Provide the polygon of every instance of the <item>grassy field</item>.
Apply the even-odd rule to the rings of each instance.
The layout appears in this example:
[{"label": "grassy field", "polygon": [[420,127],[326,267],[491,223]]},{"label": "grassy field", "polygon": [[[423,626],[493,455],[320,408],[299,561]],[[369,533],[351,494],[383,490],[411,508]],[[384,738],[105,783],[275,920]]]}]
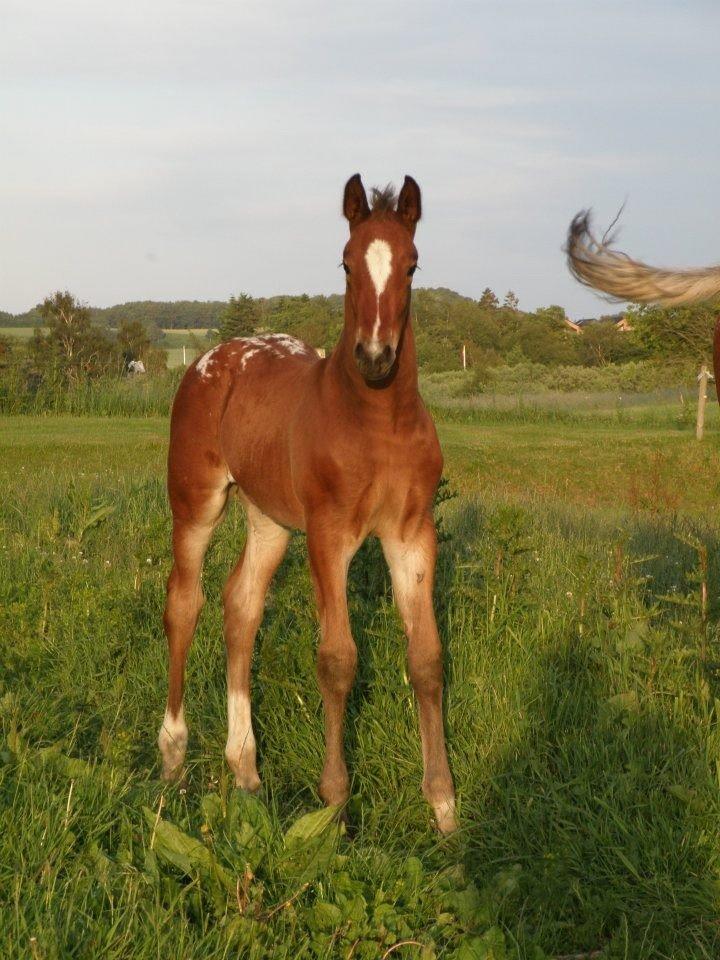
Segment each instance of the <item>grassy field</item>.
[{"label": "grassy field", "polygon": [[11,337],[17,337],[24,340],[30,339],[33,335],[35,328],[34,326],[0,326],[0,336]]},{"label": "grassy field", "polygon": [[[207,328],[198,328],[193,330],[166,329],[164,338],[161,345],[168,353],[167,365],[171,369],[183,366],[183,359],[186,365],[192,362],[196,355],[213,345],[206,338]],[[183,355],[183,347],[185,347],[185,355]]]},{"label": "grassy field", "polygon": [[[185,360],[189,364],[199,352],[195,345],[199,342],[202,347],[205,343],[206,328],[200,328],[193,330],[180,330],[168,329],[164,331],[165,337],[160,345],[168,352],[167,364],[170,370],[183,365],[183,346],[185,346]],[[5,327],[0,326],[0,336],[16,337],[26,341],[33,335],[35,327],[30,326],[18,327],[9,326]]]},{"label": "grassy field", "polygon": [[360,653],[358,680],[350,702],[347,745],[353,780],[349,833],[322,814],[315,789],[322,760],[322,710],[313,672],[317,629],[302,537],[296,537],[272,587],[255,657],[253,691],[263,790],[256,800],[235,794],[224,765],[225,699],[219,592],[244,538],[241,512],[232,508],[207,557],[205,584],[208,601],[188,663],[189,765],[184,788],[159,783],[155,741],[165,697],[165,645],[161,627],[170,530],[163,483],[166,418],[0,417],[0,524],[0,957],[84,957],[423,958],[715,958],[720,951],[720,693],[718,669],[720,440],[715,413],[702,445],[675,413],[658,413],[655,426],[641,414],[562,417],[495,410],[481,422],[444,421],[440,426],[451,498],[437,507],[444,536],[436,603],[446,651],[448,744],[459,797],[461,828],[451,839],[437,837],[419,792],[421,762],[413,698],[404,666],[404,644],[377,544],[365,545],[351,570],[351,614]]}]

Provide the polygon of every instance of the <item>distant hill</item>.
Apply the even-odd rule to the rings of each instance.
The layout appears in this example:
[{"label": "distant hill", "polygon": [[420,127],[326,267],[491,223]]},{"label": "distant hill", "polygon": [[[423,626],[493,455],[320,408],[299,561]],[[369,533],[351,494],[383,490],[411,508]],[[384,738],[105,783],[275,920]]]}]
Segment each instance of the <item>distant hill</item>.
[{"label": "distant hill", "polygon": [[216,327],[221,313],[227,307],[227,301],[184,301],[133,301],[104,308],[91,308],[92,316],[95,321],[106,324],[111,327],[118,327],[123,320],[139,320],[145,324],[166,329],[186,329]]},{"label": "distant hill", "polygon": [[[632,322],[621,325],[588,318],[577,324],[570,321],[561,305],[551,305],[531,311],[523,310],[511,290],[501,300],[487,287],[476,301],[449,288],[417,288],[413,291],[412,306],[413,325],[419,362],[426,371],[457,370],[465,361],[479,384],[487,370],[529,362],[547,365],[601,366],[667,354],[670,343],[673,354],[703,359],[711,339],[711,314],[701,308],[667,311],[659,316],[645,308],[632,312]],[[326,352],[333,349],[343,328],[343,295],[309,295],[279,295],[256,299],[257,312],[251,326],[259,333],[289,333]],[[141,321],[154,344],[172,349],[182,346],[177,335],[163,333],[175,330],[218,330],[227,301],[133,301],[104,308],[89,308],[96,325],[114,332],[124,321]],[[36,307],[19,315],[0,311],[0,327],[31,327],[42,323]],[[598,319],[612,322],[617,316],[605,315]],[[207,342],[213,342],[214,332],[210,332]],[[660,338],[654,330],[664,331]]]},{"label": "distant hill", "polygon": [[[92,319],[97,323],[115,328],[124,320],[139,320],[149,326],[155,326],[166,329],[215,327],[220,314],[227,305],[227,301],[184,301],[132,301],[105,308],[90,307]],[[38,325],[43,322],[36,307],[22,313],[14,314],[0,310],[0,326],[29,326]]]},{"label": "distant hill", "polygon": [[[90,307],[92,318],[96,323],[114,328],[118,327],[123,320],[139,320],[147,325],[167,329],[217,328],[220,315],[227,305],[227,301],[199,301],[195,300],[161,301],[130,301],[104,308]],[[257,298],[263,312],[273,313],[283,304],[323,301],[332,312],[342,311],[344,297],[341,293],[327,296],[291,296],[280,294],[269,298]],[[34,307],[27,311],[16,314],[0,310],[0,326],[11,327],[23,327],[43,324],[38,309]],[[416,292],[421,292],[437,303],[455,303],[472,299],[447,288],[419,288]]]},{"label": "distant hill", "polygon": [[23,313],[15,314],[4,311],[0,311],[0,326],[7,327],[23,327],[41,325],[42,321],[37,308],[33,308]]}]

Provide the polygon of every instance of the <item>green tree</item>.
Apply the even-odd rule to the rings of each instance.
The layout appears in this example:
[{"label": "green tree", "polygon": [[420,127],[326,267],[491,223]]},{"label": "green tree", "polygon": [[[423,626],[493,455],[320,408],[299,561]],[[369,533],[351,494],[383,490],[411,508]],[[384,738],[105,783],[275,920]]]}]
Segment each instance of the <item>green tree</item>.
[{"label": "green tree", "polygon": [[56,376],[69,383],[76,383],[85,378],[92,378],[118,366],[118,355],[114,343],[100,329],[91,323],[89,309],[68,291],[58,291],[45,299],[38,309],[47,330],[45,335],[37,328],[29,346],[31,357],[37,373],[43,377]]},{"label": "green tree", "polygon": [[151,339],[143,323],[139,320],[131,320],[123,319],[120,324],[117,336],[117,344],[126,362],[133,360],[144,360],[151,344]]},{"label": "green tree", "polygon": [[497,308],[499,304],[498,298],[489,287],[484,289],[484,290],[479,301],[480,308],[489,309]]},{"label": "green tree", "polygon": [[224,341],[237,337],[243,337],[252,336],[255,332],[260,319],[260,313],[258,305],[254,299],[246,293],[242,292],[236,297],[232,296],[226,308],[219,318],[219,331],[220,339]]},{"label": "green tree", "polygon": [[573,364],[578,362],[577,349],[577,334],[571,332],[565,322],[566,315],[563,307],[553,305],[548,307],[539,309],[533,314],[521,314],[513,336],[512,347],[520,350],[527,359],[541,364]]},{"label": "green tree", "polygon": [[517,310],[519,307],[519,300],[516,294],[510,289],[505,296],[503,303],[503,307],[508,308],[512,310]]},{"label": "green tree", "polygon": [[713,334],[718,309],[705,305],[667,308],[652,306],[635,306],[628,310],[627,317],[632,329],[626,336],[633,336],[637,344],[652,356],[667,359],[691,359],[699,363],[709,358],[712,352]]},{"label": "green tree", "polygon": [[611,320],[600,320],[583,324],[581,333],[577,338],[577,347],[580,360],[585,366],[604,366],[608,364],[627,362],[633,359],[639,359],[644,352],[634,337],[629,333],[618,330],[616,323]]}]

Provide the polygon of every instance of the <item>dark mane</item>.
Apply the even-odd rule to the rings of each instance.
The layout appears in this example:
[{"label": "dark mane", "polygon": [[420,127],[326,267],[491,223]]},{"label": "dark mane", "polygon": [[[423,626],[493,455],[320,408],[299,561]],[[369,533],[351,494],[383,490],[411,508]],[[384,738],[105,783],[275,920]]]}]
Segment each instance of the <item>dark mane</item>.
[{"label": "dark mane", "polygon": [[393,184],[389,183],[384,188],[375,187],[371,188],[371,208],[373,212],[387,213],[395,210],[397,200],[397,196]]}]

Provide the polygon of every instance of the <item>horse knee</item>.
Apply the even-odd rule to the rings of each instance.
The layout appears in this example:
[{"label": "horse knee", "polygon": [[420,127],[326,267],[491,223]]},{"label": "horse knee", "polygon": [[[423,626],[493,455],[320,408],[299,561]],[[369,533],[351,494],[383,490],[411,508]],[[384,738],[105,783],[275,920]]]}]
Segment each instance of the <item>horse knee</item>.
[{"label": "horse knee", "polygon": [[347,695],[352,687],[355,675],[357,663],[357,650],[353,642],[339,646],[331,645],[321,645],[318,650],[317,667],[318,677],[322,688],[339,695]]},{"label": "horse knee", "polygon": [[443,667],[441,652],[437,650],[426,654],[420,654],[411,651],[409,655],[409,669],[410,681],[417,696],[434,696],[442,689]]},{"label": "horse knee", "polygon": [[228,581],[223,592],[223,615],[226,630],[233,627],[244,627],[254,634],[261,623],[264,610],[264,594],[249,591],[239,584]]}]

